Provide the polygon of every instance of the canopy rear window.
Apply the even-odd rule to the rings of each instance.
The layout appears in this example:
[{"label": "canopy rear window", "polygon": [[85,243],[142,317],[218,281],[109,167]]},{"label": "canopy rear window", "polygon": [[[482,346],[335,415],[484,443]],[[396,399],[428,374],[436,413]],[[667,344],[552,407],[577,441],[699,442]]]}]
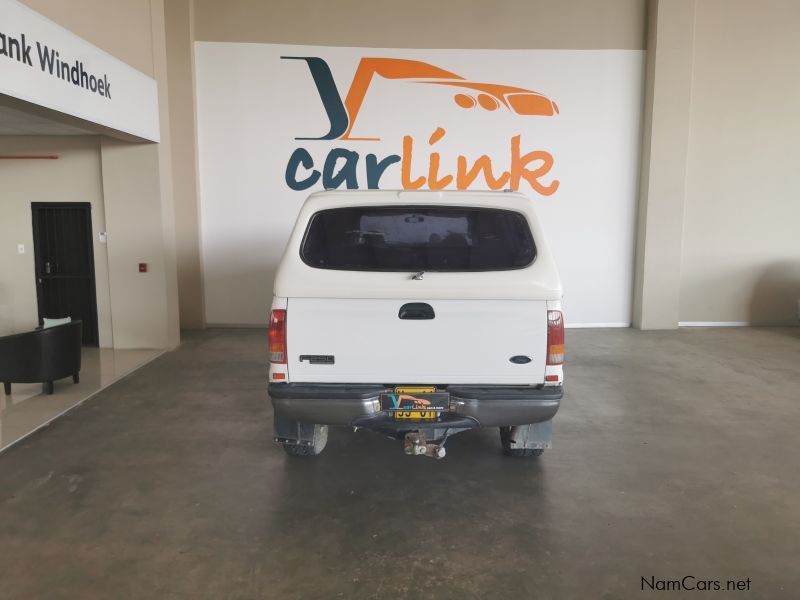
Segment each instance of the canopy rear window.
[{"label": "canopy rear window", "polygon": [[301,259],[310,266],[325,269],[371,271],[484,271],[518,269],[530,265],[536,257],[536,249],[527,220],[522,214],[509,210],[473,207],[358,206],[324,210],[315,214],[310,221],[301,248]]}]

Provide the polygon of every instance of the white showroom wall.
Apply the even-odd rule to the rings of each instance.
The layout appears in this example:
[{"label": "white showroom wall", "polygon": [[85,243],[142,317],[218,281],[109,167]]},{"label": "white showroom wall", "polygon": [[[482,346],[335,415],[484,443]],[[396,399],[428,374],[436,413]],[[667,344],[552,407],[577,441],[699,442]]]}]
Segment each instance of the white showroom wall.
[{"label": "white showroom wall", "polygon": [[[323,176],[305,189],[295,189],[337,149],[357,162],[350,185],[367,188],[366,162],[370,153],[380,160],[395,155],[399,159],[387,167],[378,185],[382,189],[406,187],[419,176],[428,179],[432,153],[440,154],[439,178],[457,174],[457,157],[464,156],[469,167],[484,154],[490,158],[497,188],[516,187],[530,197],[541,217],[561,270],[565,291],[565,306],[571,325],[630,324],[635,212],[639,156],[643,52],[639,50],[404,50],[197,42],[196,55],[202,237],[206,315],[208,324],[264,324],[270,304],[272,277],[300,205],[309,192],[324,188]],[[468,86],[475,82],[512,86],[540,93],[557,104],[558,114],[521,115],[506,107],[462,109],[453,102],[455,94],[478,96],[482,91]],[[437,85],[420,85],[419,65],[393,79],[374,75],[358,112],[346,98],[361,58],[394,58],[423,62],[464,80],[440,74]],[[323,82],[323,94],[349,106],[346,117],[353,131],[343,135],[325,109],[307,60],[289,57],[320,57],[329,68],[335,92]],[[525,169],[529,176],[502,181],[502,172]],[[480,173],[467,188],[487,189],[487,177]],[[314,165],[290,163],[306,151]],[[522,159],[511,157],[516,138]],[[341,157],[332,171],[338,172],[347,164]],[[411,171],[403,182],[402,169],[404,161]],[[456,177],[444,189],[456,188]],[[419,189],[428,189],[432,183],[426,180]],[[439,139],[431,137],[440,127]]]}]

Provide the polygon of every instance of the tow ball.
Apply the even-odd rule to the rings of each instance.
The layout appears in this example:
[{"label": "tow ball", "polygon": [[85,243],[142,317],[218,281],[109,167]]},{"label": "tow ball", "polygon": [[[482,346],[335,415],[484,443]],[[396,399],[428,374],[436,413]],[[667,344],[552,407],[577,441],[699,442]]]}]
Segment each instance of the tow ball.
[{"label": "tow ball", "polygon": [[404,442],[404,450],[406,455],[415,456],[425,456],[440,459],[446,457],[446,451],[443,444],[428,443],[425,436],[424,432],[410,432],[405,435]]}]

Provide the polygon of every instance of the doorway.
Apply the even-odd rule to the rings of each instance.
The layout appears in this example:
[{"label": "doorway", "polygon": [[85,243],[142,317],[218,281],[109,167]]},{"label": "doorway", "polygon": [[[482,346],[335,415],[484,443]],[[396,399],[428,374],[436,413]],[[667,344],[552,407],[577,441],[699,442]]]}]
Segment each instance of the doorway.
[{"label": "doorway", "polygon": [[91,215],[91,203],[44,203],[34,202],[32,206],[32,217],[39,324],[43,325],[43,319],[69,317],[73,320],[82,320],[83,344],[87,346],[99,346]]}]

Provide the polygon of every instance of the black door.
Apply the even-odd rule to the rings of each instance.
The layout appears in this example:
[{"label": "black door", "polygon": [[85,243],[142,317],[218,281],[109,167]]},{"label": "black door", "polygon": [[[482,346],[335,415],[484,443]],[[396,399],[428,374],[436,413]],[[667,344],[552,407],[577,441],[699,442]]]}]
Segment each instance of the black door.
[{"label": "black door", "polygon": [[33,231],[39,320],[41,326],[44,318],[57,318],[70,317],[83,322],[83,345],[98,346],[98,334],[91,215],[91,205],[87,203],[32,203]]}]

